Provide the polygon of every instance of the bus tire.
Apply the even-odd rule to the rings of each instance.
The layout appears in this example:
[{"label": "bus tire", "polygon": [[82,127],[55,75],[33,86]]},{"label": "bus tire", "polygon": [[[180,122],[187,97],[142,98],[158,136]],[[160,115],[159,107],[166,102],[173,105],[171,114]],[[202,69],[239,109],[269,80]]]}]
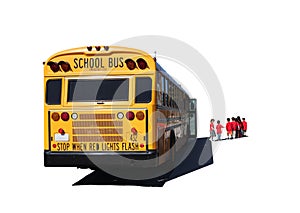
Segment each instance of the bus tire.
[{"label": "bus tire", "polygon": [[171,154],[170,160],[173,167],[173,164],[175,160],[175,148],[174,146],[176,142],[176,138],[174,130],[171,130],[170,135],[170,156]]},{"label": "bus tire", "polygon": [[171,130],[170,135],[170,149],[175,145],[176,139],[174,130]]}]

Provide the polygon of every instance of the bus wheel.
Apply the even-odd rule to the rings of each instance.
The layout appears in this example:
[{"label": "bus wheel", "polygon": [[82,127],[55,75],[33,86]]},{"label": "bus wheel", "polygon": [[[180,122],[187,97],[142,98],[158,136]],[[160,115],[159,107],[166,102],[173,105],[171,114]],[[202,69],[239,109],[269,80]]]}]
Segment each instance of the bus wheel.
[{"label": "bus wheel", "polygon": [[170,161],[174,163],[175,159],[175,147],[174,147],[176,140],[175,134],[174,130],[171,130],[170,135],[170,156],[171,154],[170,159]]},{"label": "bus wheel", "polygon": [[176,137],[175,139],[175,134],[174,130],[171,130],[170,137],[170,149],[175,145]]}]

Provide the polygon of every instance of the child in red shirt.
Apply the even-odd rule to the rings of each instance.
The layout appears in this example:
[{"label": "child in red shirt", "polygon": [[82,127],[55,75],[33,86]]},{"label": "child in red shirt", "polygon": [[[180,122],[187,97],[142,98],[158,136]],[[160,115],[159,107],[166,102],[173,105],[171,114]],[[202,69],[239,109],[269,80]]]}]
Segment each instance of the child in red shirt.
[{"label": "child in red shirt", "polygon": [[222,128],[224,128],[220,123],[219,119],[217,122],[216,130],[217,130],[218,139],[216,140],[220,141],[221,140]]},{"label": "child in red shirt", "polygon": [[210,138],[213,142],[213,138],[216,136],[214,128],[214,121],[216,120],[212,119],[211,118],[210,125]]},{"label": "child in red shirt", "polygon": [[236,136],[236,132],[237,128],[236,124],[236,120],[233,116],[232,118],[232,123],[231,121],[232,131],[232,138],[235,138]]},{"label": "child in red shirt", "polygon": [[243,122],[242,120],[243,128],[243,136],[246,136],[247,126],[247,121],[246,123],[245,118],[242,118]]},{"label": "child in red shirt", "polygon": [[229,136],[231,140],[232,138],[232,125],[230,121],[230,118],[227,118],[226,128],[227,134],[227,139],[229,139]]}]

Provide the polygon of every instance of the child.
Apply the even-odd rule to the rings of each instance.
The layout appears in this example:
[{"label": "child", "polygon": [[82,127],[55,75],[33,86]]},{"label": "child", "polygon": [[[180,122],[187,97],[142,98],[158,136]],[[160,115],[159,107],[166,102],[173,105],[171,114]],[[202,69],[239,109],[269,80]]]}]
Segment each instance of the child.
[{"label": "child", "polygon": [[237,137],[239,138],[243,136],[243,126],[242,122],[240,118],[240,116],[237,116],[236,120],[237,124]]},{"label": "child", "polygon": [[220,141],[221,140],[222,128],[224,128],[220,123],[219,119],[217,122],[216,130],[217,130],[218,139],[216,140]]},{"label": "child", "polygon": [[236,120],[233,116],[231,119],[232,119],[231,126],[232,124],[232,138],[236,138]]},{"label": "child", "polygon": [[213,142],[213,138],[216,136],[214,128],[214,121],[216,120],[212,119],[211,118],[210,125],[210,138]]},{"label": "child", "polygon": [[234,121],[235,123],[235,138],[239,138],[240,134],[240,126],[238,120],[238,116],[237,119],[236,117]]},{"label": "child", "polygon": [[245,118],[242,118],[243,122],[242,120],[243,128],[244,135],[242,136],[246,136],[247,126],[247,121],[246,123]]},{"label": "child", "polygon": [[230,118],[227,118],[226,128],[227,134],[227,139],[229,139],[229,136],[231,140],[232,138],[232,125],[230,121]]}]

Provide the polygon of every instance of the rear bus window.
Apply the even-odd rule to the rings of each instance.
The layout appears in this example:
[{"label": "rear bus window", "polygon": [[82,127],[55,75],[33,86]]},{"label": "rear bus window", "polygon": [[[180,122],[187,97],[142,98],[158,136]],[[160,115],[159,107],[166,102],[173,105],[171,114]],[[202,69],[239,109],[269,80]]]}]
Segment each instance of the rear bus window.
[{"label": "rear bus window", "polygon": [[151,102],[152,88],[152,82],[151,78],[147,77],[137,77],[136,80],[136,84],[135,99],[135,103],[147,103]]},{"label": "rear bus window", "polygon": [[77,79],[68,81],[68,95],[67,102],[84,102],[107,101],[128,101],[129,85],[129,79]]},{"label": "rear bus window", "polygon": [[62,80],[60,79],[55,79],[51,80],[48,80],[46,84],[46,103],[49,105],[60,105],[61,103],[61,90]]}]

